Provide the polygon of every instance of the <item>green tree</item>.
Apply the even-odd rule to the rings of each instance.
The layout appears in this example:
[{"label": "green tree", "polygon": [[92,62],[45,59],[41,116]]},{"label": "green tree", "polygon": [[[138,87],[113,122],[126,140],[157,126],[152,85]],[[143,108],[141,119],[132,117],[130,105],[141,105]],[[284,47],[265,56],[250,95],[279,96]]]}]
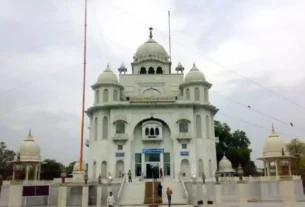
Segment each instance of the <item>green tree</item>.
[{"label": "green tree", "polygon": [[220,121],[215,121],[215,136],[219,138],[219,142],[216,146],[217,158],[218,163],[222,158],[225,151],[227,158],[231,161],[233,169],[236,169],[240,163],[242,165],[244,172],[245,176],[252,175],[257,175],[256,167],[253,161],[251,161],[251,154],[252,150],[249,147],[251,143],[244,131],[238,130],[231,132],[231,129],[228,124],[219,122]]},{"label": "green tree", "polygon": [[76,162],[76,161],[72,162],[66,167],[66,172],[68,177],[72,177],[73,169]]},{"label": "green tree", "polygon": [[293,160],[292,158],[291,165],[292,174],[300,175],[305,178],[305,143],[301,141],[298,139],[293,139],[287,144],[287,148],[291,155],[295,157],[294,158]]},{"label": "green tree", "polygon": [[63,164],[60,163],[53,159],[46,159],[42,162],[41,169],[41,179],[44,180],[53,180],[55,178],[59,178],[63,169],[65,168]]},{"label": "green tree", "polygon": [[0,142],[0,173],[3,177],[3,179],[4,179],[8,178],[6,177],[12,174],[12,165],[11,161],[13,161],[14,160],[15,152],[9,149],[7,149],[5,142]]}]

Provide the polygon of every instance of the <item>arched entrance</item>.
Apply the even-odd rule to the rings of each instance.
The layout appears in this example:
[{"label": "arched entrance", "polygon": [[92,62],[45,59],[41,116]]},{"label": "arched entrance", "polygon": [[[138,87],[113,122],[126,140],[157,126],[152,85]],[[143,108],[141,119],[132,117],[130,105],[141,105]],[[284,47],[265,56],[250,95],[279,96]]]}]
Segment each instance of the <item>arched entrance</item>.
[{"label": "arched entrance", "polygon": [[107,162],[105,161],[103,161],[101,165],[101,174],[102,178],[107,178],[107,174],[108,168],[107,170],[108,165],[107,167]]},{"label": "arched entrance", "polygon": [[185,172],[185,176],[188,177],[191,175],[190,170],[190,164],[188,160],[187,159],[183,159],[182,161],[181,159],[181,163],[180,168],[183,175]]},{"label": "arched entrance", "polygon": [[204,163],[202,159],[199,159],[198,162],[198,176],[202,176],[202,175],[204,171]]},{"label": "arched entrance", "polygon": [[116,175],[114,175],[118,178],[121,178],[124,173],[124,161],[120,160],[119,159],[116,163]]}]

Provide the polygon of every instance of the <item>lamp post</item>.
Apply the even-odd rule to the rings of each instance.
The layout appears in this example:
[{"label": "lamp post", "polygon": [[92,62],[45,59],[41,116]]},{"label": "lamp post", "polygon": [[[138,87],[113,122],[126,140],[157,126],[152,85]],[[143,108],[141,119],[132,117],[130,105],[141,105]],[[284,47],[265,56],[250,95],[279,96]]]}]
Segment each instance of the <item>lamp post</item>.
[{"label": "lamp post", "polygon": [[216,184],[219,184],[219,171],[217,169],[215,173]]},{"label": "lamp post", "polygon": [[193,204],[196,205],[197,199],[196,200],[197,185],[196,186],[197,182],[197,177],[194,173],[191,177],[191,178],[193,182],[192,196],[193,200]]},{"label": "lamp post", "polygon": [[60,183],[64,184],[65,182],[66,176],[67,178],[67,174],[64,168],[62,172],[61,171],[61,176],[62,182]]},{"label": "lamp post", "polygon": [[244,172],[242,167],[240,163],[237,169],[237,173],[239,177],[238,188],[239,193],[239,197],[240,207],[246,207],[247,205],[247,196],[245,192],[246,191],[243,179]]},{"label": "lamp post", "polygon": [[100,174],[99,173],[98,179],[98,183],[101,184],[102,182],[102,178]]},{"label": "lamp post", "polygon": [[218,170],[216,170],[215,175],[216,182],[215,185],[215,198],[216,206],[222,206],[222,193],[221,186],[219,180],[220,174]]},{"label": "lamp post", "polygon": [[243,176],[244,172],[240,163],[237,169],[237,173],[239,177],[239,181],[242,181],[243,180]]},{"label": "lamp post", "polygon": [[86,185],[88,181],[88,177],[87,170],[84,175],[84,181]]}]

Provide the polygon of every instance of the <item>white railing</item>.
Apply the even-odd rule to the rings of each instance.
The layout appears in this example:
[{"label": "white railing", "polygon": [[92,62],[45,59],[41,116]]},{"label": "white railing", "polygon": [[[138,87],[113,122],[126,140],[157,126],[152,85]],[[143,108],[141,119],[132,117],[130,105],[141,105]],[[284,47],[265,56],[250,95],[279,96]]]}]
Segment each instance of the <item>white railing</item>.
[{"label": "white railing", "polygon": [[120,202],[120,198],[124,187],[126,180],[126,176],[127,178],[126,174],[125,174],[122,179],[118,193],[117,198],[117,203],[119,203]]},{"label": "white railing", "polygon": [[184,181],[180,173],[178,173],[178,178],[179,182],[180,182],[185,194],[185,198],[187,201],[188,203],[189,201],[189,199],[187,190],[185,186]]}]

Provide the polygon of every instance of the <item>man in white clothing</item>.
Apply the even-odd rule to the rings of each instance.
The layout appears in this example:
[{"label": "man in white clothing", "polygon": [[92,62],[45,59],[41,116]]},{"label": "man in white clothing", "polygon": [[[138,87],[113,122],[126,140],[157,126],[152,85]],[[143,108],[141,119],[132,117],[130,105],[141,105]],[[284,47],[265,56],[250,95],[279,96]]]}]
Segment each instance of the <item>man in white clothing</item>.
[{"label": "man in white clothing", "polygon": [[113,192],[110,192],[108,197],[107,200],[107,206],[109,207],[113,207],[115,203],[115,199],[112,193]]}]

